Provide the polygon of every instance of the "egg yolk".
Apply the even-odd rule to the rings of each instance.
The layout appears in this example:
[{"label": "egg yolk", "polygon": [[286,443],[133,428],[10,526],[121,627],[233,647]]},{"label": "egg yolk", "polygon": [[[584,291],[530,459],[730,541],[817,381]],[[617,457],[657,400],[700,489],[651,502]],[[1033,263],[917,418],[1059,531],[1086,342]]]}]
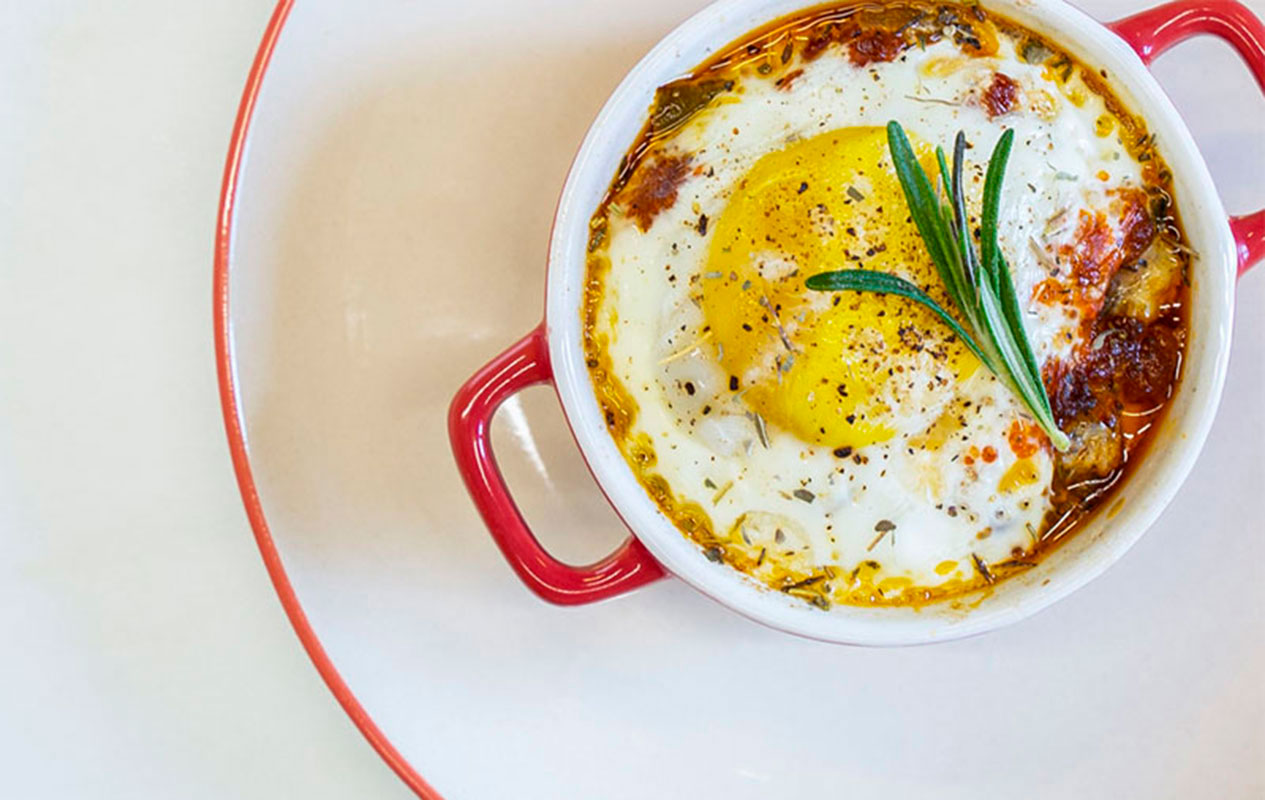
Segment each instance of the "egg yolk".
[{"label": "egg yolk", "polygon": [[[812,274],[839,269],[865,269],[897,274],[922,287],[947,309],[952,307],[912,220],[889,154],[884,128],[844,128],[799,141],[761,158],[738,185],[716,222],[702,279],[701,304],[718,362],[729,374],[729,390],[768,422],[808,442],[833,447],[859,447],[889,439],[899,430],[904,398],[929,386],[948,392],[950,380],[964,378],[979,364],[930,311],[904,298],[869,293],[808,291],[803,282]],[[915,143],[929,175],[934,161],[925,145]]]}]

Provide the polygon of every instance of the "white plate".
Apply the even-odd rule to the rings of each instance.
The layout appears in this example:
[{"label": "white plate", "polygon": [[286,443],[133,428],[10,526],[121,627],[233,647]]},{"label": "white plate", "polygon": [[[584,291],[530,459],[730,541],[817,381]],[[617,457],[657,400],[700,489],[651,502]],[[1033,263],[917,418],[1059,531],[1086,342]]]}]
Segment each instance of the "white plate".
[{"label": "white plate", "polygon": [[[604,97],[645,50],[700,3],[514,2],[491,0],[434,6],[301,0],[286,20],[261,88],[237,188],[229,296],[238,395],[258,505],[311,629],[299,624],[340,697],[404,776],[454,798],[761,797],[790,794],[967,797],[1251,797],[1262,791],[1265,553],[1257,512],[1265,429],[1261,424],[1265,327],[1257,313],[1240,314],[1227,397],[1204,456],[1179,499],[1121,565],[1050,612],[984,638],[915,649],[860,650],[807,642],[761,628],[671,580],[600,605],[565,610],[543,604],[519,584],[482,527],[453,469],[445,432],[446,402],[465,376],[540,320],[549,220],[572,153]],[[582,465],[550,389],[537,389],[506,405],[494,427],[502,464],[529,521],[555,553],[578,562],[604,555],[625,535]],[[1260,206],[1265,106],[1237,59],[1201,42],[1165,58],[1156,70],[1187,114],[1233,211]],[[1262,308],[1261,275],[1244,280],[1240,306]],[[1104,20],[1142,7],[1139,3],[1086,3]]]}]

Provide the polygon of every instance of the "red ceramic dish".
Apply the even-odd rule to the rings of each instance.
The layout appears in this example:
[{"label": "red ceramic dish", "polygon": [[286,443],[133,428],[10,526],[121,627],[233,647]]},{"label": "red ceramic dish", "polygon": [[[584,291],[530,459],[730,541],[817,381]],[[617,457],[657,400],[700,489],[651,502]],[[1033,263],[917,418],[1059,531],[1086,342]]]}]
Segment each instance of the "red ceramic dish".
[{"label": "red ceramic dish", "polygon": [[[1153,450],[1141,465],[1145,470],[1161,462],[1166,468],[1131,485],[1163,485],[1165,492],[1138,498],[1145,521],[1130,508],[1102,535],[1092,532],[1071,539],[1116,538],[1116,543],[1077,562],[1079,543],[1022,576],[1027,596],[1005,583],[971,612],[969,622],[954,620],[947,604],[931,604],[903,619],[844,609],[813,617],[796,616],[763,593],[737,590],[716,577],[722,570],[708,569],[699,554],[679,548],[681,537],[630,482],[624,465],[609,457],[612,449],[600,420],[592,414],[592,393],[571,363],[579,358],[574,328],[581,271],[573,268],[582,247],[569,240],[593,205],[592,187],[607,182],[626,143],[633,139],[656,87],[687,71],[710,50],[768,21],[810,5],[802,2],[758,3],[730,0],[710,7],[669,36],[632,71],[598,117],[574,165],[556,217],[550,263],[546,321],[472,377],[453,399],[449,432],[458,466],[478,509],[510,564],[533,591],[552,603],[573,604],[596,601],[633,589],[670,572],[745,615],[780,629],[830,641],[876,644],[901,644],[946,639],[991,629],[1045,606],[1102,572],[1136,540],[1178,489],[1210,422],[1223,379],[1211,362],[1224,362],[1229,351],[1208,355],[1199,343],[1186,361],[1187,381],[1176,397],[1201,394],[1200,415],[1186,414],[1160,431],[1180,426],[1183,434]],[[546,382],[554,383],[572,431],[599,485],[633,533],[616,552],[592,565],[577,568],[553,558],[531,533],[501,478],[488,437],[488,424],[500,403],[525,387]],[[1229,41],[1265,87],[1265,27],[1239,3],[1184,0],[1106,26],[1133,48],[1140,60],[1091,20],[1059,3],[997,2],[996,10],[1075,50],[1076,58],[1109,70],[1151,122],[1167,127],[1160,140],[1183,143],[1187,151],[1170,154],[1175,173],[1189,178],[1181,194],[1193,218],[1218,201],[1186,130],[1144,67],[1164,50],[1192,36],[1209,33]],[[1196,220],[1197,249],[1210,256],[1197,266],[1195,341],[1203,343],[1233,311],[1227,282],[1261,258],[1265,211],[1243,217]],[[855,624],[821,622],[830,616],[853,616]],[[1209,293],[1223,292],[1221,300],[1199,306]]]}]

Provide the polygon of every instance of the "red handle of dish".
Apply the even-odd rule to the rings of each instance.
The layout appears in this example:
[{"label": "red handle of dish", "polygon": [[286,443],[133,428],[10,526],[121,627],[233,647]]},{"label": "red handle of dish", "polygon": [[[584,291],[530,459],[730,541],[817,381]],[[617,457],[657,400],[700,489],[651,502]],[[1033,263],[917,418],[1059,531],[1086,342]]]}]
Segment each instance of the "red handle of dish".
[{"label": "red handle of dish", "polygon": [[509,492],[492,451],[489,426],[494,413],[505,400],[525,388],[554,380],[543,323],[472,376],[455,395],[449,411],[449,435],[459,471],[478,509],[504,556],[527,586],[545,600],[562,605],[575,605],[593,602],[632,590],[665,575],[664,570],[635,537],[630,536],[613,554],[593,564],[577,568],[557,560],[546,551],[532,533]]},{"label": "red handle of dish", "polygon": [[[1178,0],[1112,23],[1107,26],[1125,40],[1148,65],[1158,56],[1173,46],[1194,36],[1206,34],[1217,36],[1234,47],[1247,65],[1265,92],[1265,24],[1249,9],[1235,0]],[[1265,210],[1230,218],[1230,225],[1237,246],[1239,276],[1265,258]]]}]

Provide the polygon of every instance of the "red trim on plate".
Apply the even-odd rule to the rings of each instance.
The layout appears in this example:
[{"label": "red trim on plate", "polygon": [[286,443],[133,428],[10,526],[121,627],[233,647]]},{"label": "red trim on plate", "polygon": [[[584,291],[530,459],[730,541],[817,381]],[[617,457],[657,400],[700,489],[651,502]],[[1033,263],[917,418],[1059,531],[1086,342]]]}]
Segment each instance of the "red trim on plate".
[{"label": "red trim on plate", "polygon": [[543,323],[473,375],[456,393],[449,410],[449,435],[457,465],[469,492],[499,548],[523,582],[544,600],[563,605],[590,603],[630,591],[664,576],[664,570],[637,539],[631,535],[613,554],[589,566],[575,567],[554,559],[540,544],[527,525],[508,490],[491,448],[489,423],[502,402],[527,387],[554,381],[545,328]]},{"label": "red trim on plate", "polygon": [[[1147,65],[1170,48],[1190,38],[1204,34],[1217,36],[1231,45],[1244,60],[1263,91],[1265,91],[1265,25],[1249,8],[1234,0],[1178,0],[1111,23],[1107,27],[1123,38]],[[1248,215],[1230,217],[1230,223],[1238,256],[1238,272],[1240,276],[1265,258],[1265,209]]]},{"label": "red trim on plate", "polygon": [[298,600],[266,522],[251,470],[235,385],[230,324],[229,269],[236,194],[245,146],[256,101],[273,51],[295,0],[279,0],[265,31],[246,82],[234,126],[223,178],[216,234],[214,261],[214,331],[216,362],[220,396],[231,456],[243,502],[267,571],[287,616],[316,669],[354,724],[388,765],[423,800],[442,800],[441,795],[426,782],[394,747],[373,721],[341,676],[321,644]]}]

